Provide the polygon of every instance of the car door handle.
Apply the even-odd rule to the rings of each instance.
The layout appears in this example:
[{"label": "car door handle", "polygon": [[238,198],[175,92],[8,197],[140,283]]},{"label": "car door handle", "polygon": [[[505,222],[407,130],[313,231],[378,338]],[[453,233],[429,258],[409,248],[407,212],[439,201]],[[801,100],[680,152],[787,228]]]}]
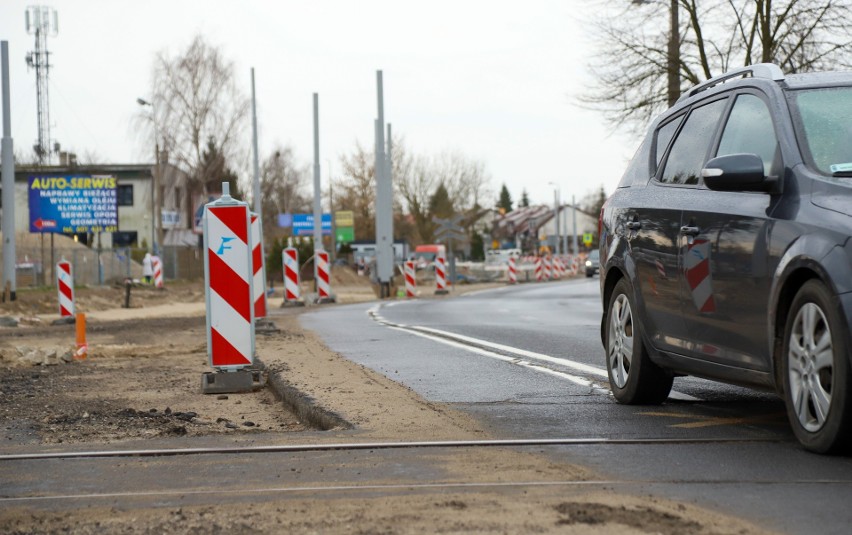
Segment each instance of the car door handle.
[{"label": "car door handle", "polygon": [[637,221],[628,221],[626,224],[626,228],[629,230],[637,230],[637,231],[641,229],[641,222]]},{"label": "car door handle", "polygon": [[680,233],[687,236],[696,236],[700,233],[700,229],[698,227],[692,226],[682,226],[680,229]]}]

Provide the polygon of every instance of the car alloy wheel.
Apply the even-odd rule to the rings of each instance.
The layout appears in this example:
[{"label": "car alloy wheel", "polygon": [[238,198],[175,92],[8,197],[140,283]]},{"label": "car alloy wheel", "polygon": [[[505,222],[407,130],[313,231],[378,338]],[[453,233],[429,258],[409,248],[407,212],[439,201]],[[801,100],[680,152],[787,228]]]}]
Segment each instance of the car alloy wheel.
[{"label": "car alloy wheel", "polygon": [[804,284],[792,301],[786,323],[782,356],[783,384],[788,417],[792,428],[798,440],[805,448],[815,452],[823,453],[847,450],[852,440],[852,396],[847,390],[852,383],[844,325],[836,299],[821,281],[811,280]]},{"label": "car alloy wheel", "polygon": [[642,340],[642,325],[633,297],[633,290],[628,278],[622,278],[615,285],[607,308],[605,340],[607,370],[613,395],[619,403],[632,404],[659,404],[666,400],[672,387],[673,375],[653,363]]},{"label": "car alloy wheel", "polygon": [[794,411],[802,427],[812,433],[820,430],[824,425],[831,407],[833,387],[834,368],[833,361],[833,348],[829,324],[821,308],[814,303],[807,303],[798,310],[793,323],[789,341],[788,366],[790,396]]},{"label": "car alloy wheel", "polygon": [[630,304],[626,295],[620,294],[616,298],[612,306],[609,325],[609,339],[608,357],[614,383],[619,388],[624,388],[627,383],[628,376],[630,372],[633,350],[633,319]]}]

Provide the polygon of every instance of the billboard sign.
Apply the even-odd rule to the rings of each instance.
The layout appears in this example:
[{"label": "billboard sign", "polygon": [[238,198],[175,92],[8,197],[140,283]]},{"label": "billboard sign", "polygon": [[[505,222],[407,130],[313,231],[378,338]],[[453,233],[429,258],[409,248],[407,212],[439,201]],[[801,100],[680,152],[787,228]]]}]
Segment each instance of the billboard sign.
[{"label": "billboard sign", "polygon": [[60,233],[69,234],[95,232],[118,232],[118,216],[116,190],[117,180],[114,176],[93,175],[40,176],[34,175],[28,178],[28,194],[30,233]]},{"label": "billboard sign", "polygon": [[[292,214],[292,231],[294,236],[309,236],[313,234],[314,230],[314,218],[313,214]],[[322,214],[322,235],[331,235],[331,213],[327,214]]]}]

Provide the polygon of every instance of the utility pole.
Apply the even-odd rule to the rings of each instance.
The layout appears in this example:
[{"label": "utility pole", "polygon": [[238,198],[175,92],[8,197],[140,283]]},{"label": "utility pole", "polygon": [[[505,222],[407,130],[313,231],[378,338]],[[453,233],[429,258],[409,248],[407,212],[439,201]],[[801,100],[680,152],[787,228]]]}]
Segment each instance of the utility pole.
[{"label": "utility pole", "polygon": [[58,143],[52,146],[50,132],[48,83],[50,63],[50,54],[47,47],[47,37],[58,35],[58,14],[53,8],[46,6],[29,6],[25,13],[26,29],[28,33],[35,35],[35,50],[26,54],[26,62],[29,68],[35,68],[36,78],[38,129],[38,139],[33,148],[40,165],[46,165],[50,163],[51,155],[58,151]]},{"label": "utility pole", "polygon": [[572,235],[572,240],[573,254],[576,255],[580,252],[578,251],[577,232],[576,208],[575,197],[576,196],[572,195],[572,213],[573,221],[572,228],[573,226]]},{"label": "utility pole", "polygon": [[10,301],[16,300],[16,256],[14,223],[15,216],[14,171],[15,167],[14,163],[13,140],[11,136],[11,106],[9,70],[8,41],[0,41],[0,95],[2,99],[3,125],[0,143],[0,160],[2,160],[2,192],[0,199],[2,203],[2,225],[3,245],[2,249],[3,257],[3,290],[4,301],[8,290]]},{"label": "utility pole", "polygon": [[313,227],[314,249],[315,253],[319,251],[323,250],[322,241],[322,219],[321,196],[321,191],[319,139],[318,100],[318,94],[314,92],[313,99],[314,146],[314,164],[313,168],[314,174],[314,196],[313,207],[314,223]]},{"label": "utility pole", "polygon": [[677,101],[680,95],[679,62],[680,49],[679,30],[679,15],[678,0],[671,0],[670,11],[670,33],[667,52],[668,58],[667,72],[668,90],[668,101],[669,107],[673,106]]},{"label": "utility pole", "polygon": [[255,82],[254,69],[252,66],[251,71],[252,109],[253,146],[253,183],[254,211],[260,219],[262,227],[261,206],[260,182],[259,173],[258,135],[257,126],[256,104],[255,89]]},{"label": "utility pole", "polygon": [[377,274],[381,298],[390,297],[390,287],[393,275],[394,258],[393,247],[392,190],[392,178],[389,172],[390,165],[385,157],[384,115],[383,104],[383,84],[382,73],[380,69],[377,73],[377,94],[378,116],[375,122],[376,144],[376,159],[375,163],[376,183],[376,252]]}]

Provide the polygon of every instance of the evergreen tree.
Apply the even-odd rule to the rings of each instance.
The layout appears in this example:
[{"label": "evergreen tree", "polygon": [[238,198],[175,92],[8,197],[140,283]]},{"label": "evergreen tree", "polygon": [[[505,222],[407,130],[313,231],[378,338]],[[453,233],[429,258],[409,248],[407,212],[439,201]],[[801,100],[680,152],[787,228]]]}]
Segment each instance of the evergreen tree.
[{"label": "evergreen tree", "polygon": [[513,202],[510,194],[505,184],[503,184],[500,192],[499,199],[497,204],[497,208],[502,210],[504,214],[508,213],[512,211],[512,206]]},{"label": "evergreen tree", "polygon": [[529,207],[530,205],[528,194],[525,188],[524,188],[522,192],[522,197],[520,202],[519,207]]},{"label": "evergreen tree", "polygon": [[443,219],[451,218],[454,215],[455,211],[447,189],[443,183],[441,182],[429,202],[429,211],[431,215]]}]

